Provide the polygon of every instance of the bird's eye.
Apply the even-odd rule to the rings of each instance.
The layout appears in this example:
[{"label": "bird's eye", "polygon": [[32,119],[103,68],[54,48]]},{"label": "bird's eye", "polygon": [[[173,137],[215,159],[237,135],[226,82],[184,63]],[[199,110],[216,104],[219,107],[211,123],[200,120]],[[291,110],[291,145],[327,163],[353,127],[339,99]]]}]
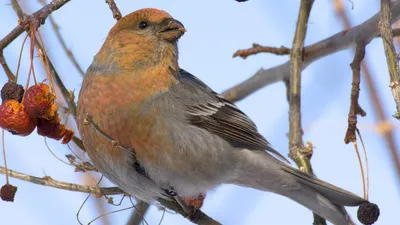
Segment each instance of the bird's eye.
[{"label": "bird's eye", "polygon": [[144,29],[148,27],[148,23],[144,21],[141,21],[139,24],[139,28],[142,29]]}]

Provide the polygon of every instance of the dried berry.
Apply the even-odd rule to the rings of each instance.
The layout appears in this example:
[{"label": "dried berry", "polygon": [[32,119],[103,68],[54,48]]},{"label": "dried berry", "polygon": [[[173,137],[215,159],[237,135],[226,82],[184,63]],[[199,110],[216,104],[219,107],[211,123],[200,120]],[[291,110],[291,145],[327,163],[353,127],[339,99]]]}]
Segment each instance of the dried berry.
[{"label": "dried berry", "polygon": [[19,102],[21,102],[23,97],[24,91],[24,89],[22,85],[17,84],[13,82],[9,82],[5,83],[1,90],[1,95],[2,103],[3,103],[8,100],[15,100]]},{"label": "dried berry", "polygon": [[17,187],[10,184],[5,184],[7,185],[2,186],[0,192],[0,196],[3,201],[8,201],[13,202],[14,200],[15,195],[17,190]]},{"label": "dried berry", "polygon": [[37,123],[37,119],[29,117],[25,108],[24,109],[24,105],[15,100],[8,100],[0,106],[0,127],[12,133],[17,135],[26,136],[32,133],[35,128]]},{"label": "dried berry", "polygon": [[24,104],[29,116],[33,118],[42,118],[50,120],[56,116],[57,116],[58,105],[54,102],[56,98],[55,94],[50,92],[50,87],[45,84],[42,83],[32,86],[26,91],[25,96],[23,100],[23,104]]},{"label": "dried berry", "polygon": [[42,136],[48,137],[53,139],[58,140],[62,139],[66,133],[67,130],[64,124],[61,124],[59,118],[53,120],[49,120],[40,118],[38,119],[37,130],[38,134]]},{"label": "dried berry", "polygon": [[365,202],[360,205],[358,210],[357,213],[358,220],[363,224],[368,225],[370,225],[376,222],[380,214],[380,212],[379,208],[376,204],[368,202]]},{"label": "dried berry", "polygon": [[62,144],[66,144],[70,142],[74,134],[74,131],[70,129],[66,129],[66,131],[62,141]]}]

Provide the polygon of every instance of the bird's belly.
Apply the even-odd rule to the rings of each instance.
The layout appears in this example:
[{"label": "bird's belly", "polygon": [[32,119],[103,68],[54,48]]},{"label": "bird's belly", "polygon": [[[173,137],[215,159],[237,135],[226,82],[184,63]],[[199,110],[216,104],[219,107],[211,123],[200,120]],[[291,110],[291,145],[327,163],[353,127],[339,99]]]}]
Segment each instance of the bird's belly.
[{"label": "bird's belly", "polygon": [[152,179],[162,188],[173,188],[180,196],[196,196],[200,193],[203,193],[223,183],[227,183],[234,175],[237,167],[236,160],[236,153],[230,149],[227,143],[217,137],[209,136],[208,132],[196,127],[186,127],[185,132],[181,132],[178,123],[173,124],[177,126],[171,126],[168,136],[172,140],[170,144],[156,150],[157,154],[157,160],[150,164],[143,163],[146,171]]}]

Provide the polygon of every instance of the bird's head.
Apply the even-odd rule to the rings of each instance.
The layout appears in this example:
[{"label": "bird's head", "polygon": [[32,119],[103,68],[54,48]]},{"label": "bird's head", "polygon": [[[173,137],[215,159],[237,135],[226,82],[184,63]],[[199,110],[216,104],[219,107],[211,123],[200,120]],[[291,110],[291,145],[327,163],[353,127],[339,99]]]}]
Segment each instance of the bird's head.
[{"label": "bird's head", "polygon": [[177,61],[178,56],[177,41],[186,31],[181,22],[171,17],[171,15],[164,11],[151,8],[146,8],[131,13],[120,19],[110,31],[106,40],[102,48],[97,55],[95,60],[110,64],[114,63],[116,67],[133,67],[137,69],[161,63],[166,64],[172,61]]},{"label": "bird's head", "polygon": [[177,41],[186,31],[182,23],[175,19],[171,17],[171,15],[164,11],[156,9],[150,8],[145,8],[147,9],[142,9],[129,14],[121,19],[112,29],[109,35],[112,35],[116,37],[120,36],[119,33],[123,34],[128,34],[134,38],[158,40],[158,41],[173,42]]}]

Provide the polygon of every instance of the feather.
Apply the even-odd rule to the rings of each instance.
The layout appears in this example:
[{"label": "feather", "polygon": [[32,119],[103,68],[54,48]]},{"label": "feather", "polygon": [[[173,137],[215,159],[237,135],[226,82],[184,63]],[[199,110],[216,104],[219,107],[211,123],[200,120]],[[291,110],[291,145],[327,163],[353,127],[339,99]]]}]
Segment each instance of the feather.
[{"label": "feather", "polygon": [[186,114],[187,118],[191,124],[200,127],[220,136],[226,140],[235,147],[253,150],[265,150],[272,153],[280,159],[288,163],[290,162],[278,152],[270,146],[268,142],[258,131],[256,126],[246,114],[239,109],[235,105],[216,93],[210,88],[194,76],[181,68],[179,77],[180,85],[180,89],[189,92],[185,95],[191,100],[186,102]]}]

